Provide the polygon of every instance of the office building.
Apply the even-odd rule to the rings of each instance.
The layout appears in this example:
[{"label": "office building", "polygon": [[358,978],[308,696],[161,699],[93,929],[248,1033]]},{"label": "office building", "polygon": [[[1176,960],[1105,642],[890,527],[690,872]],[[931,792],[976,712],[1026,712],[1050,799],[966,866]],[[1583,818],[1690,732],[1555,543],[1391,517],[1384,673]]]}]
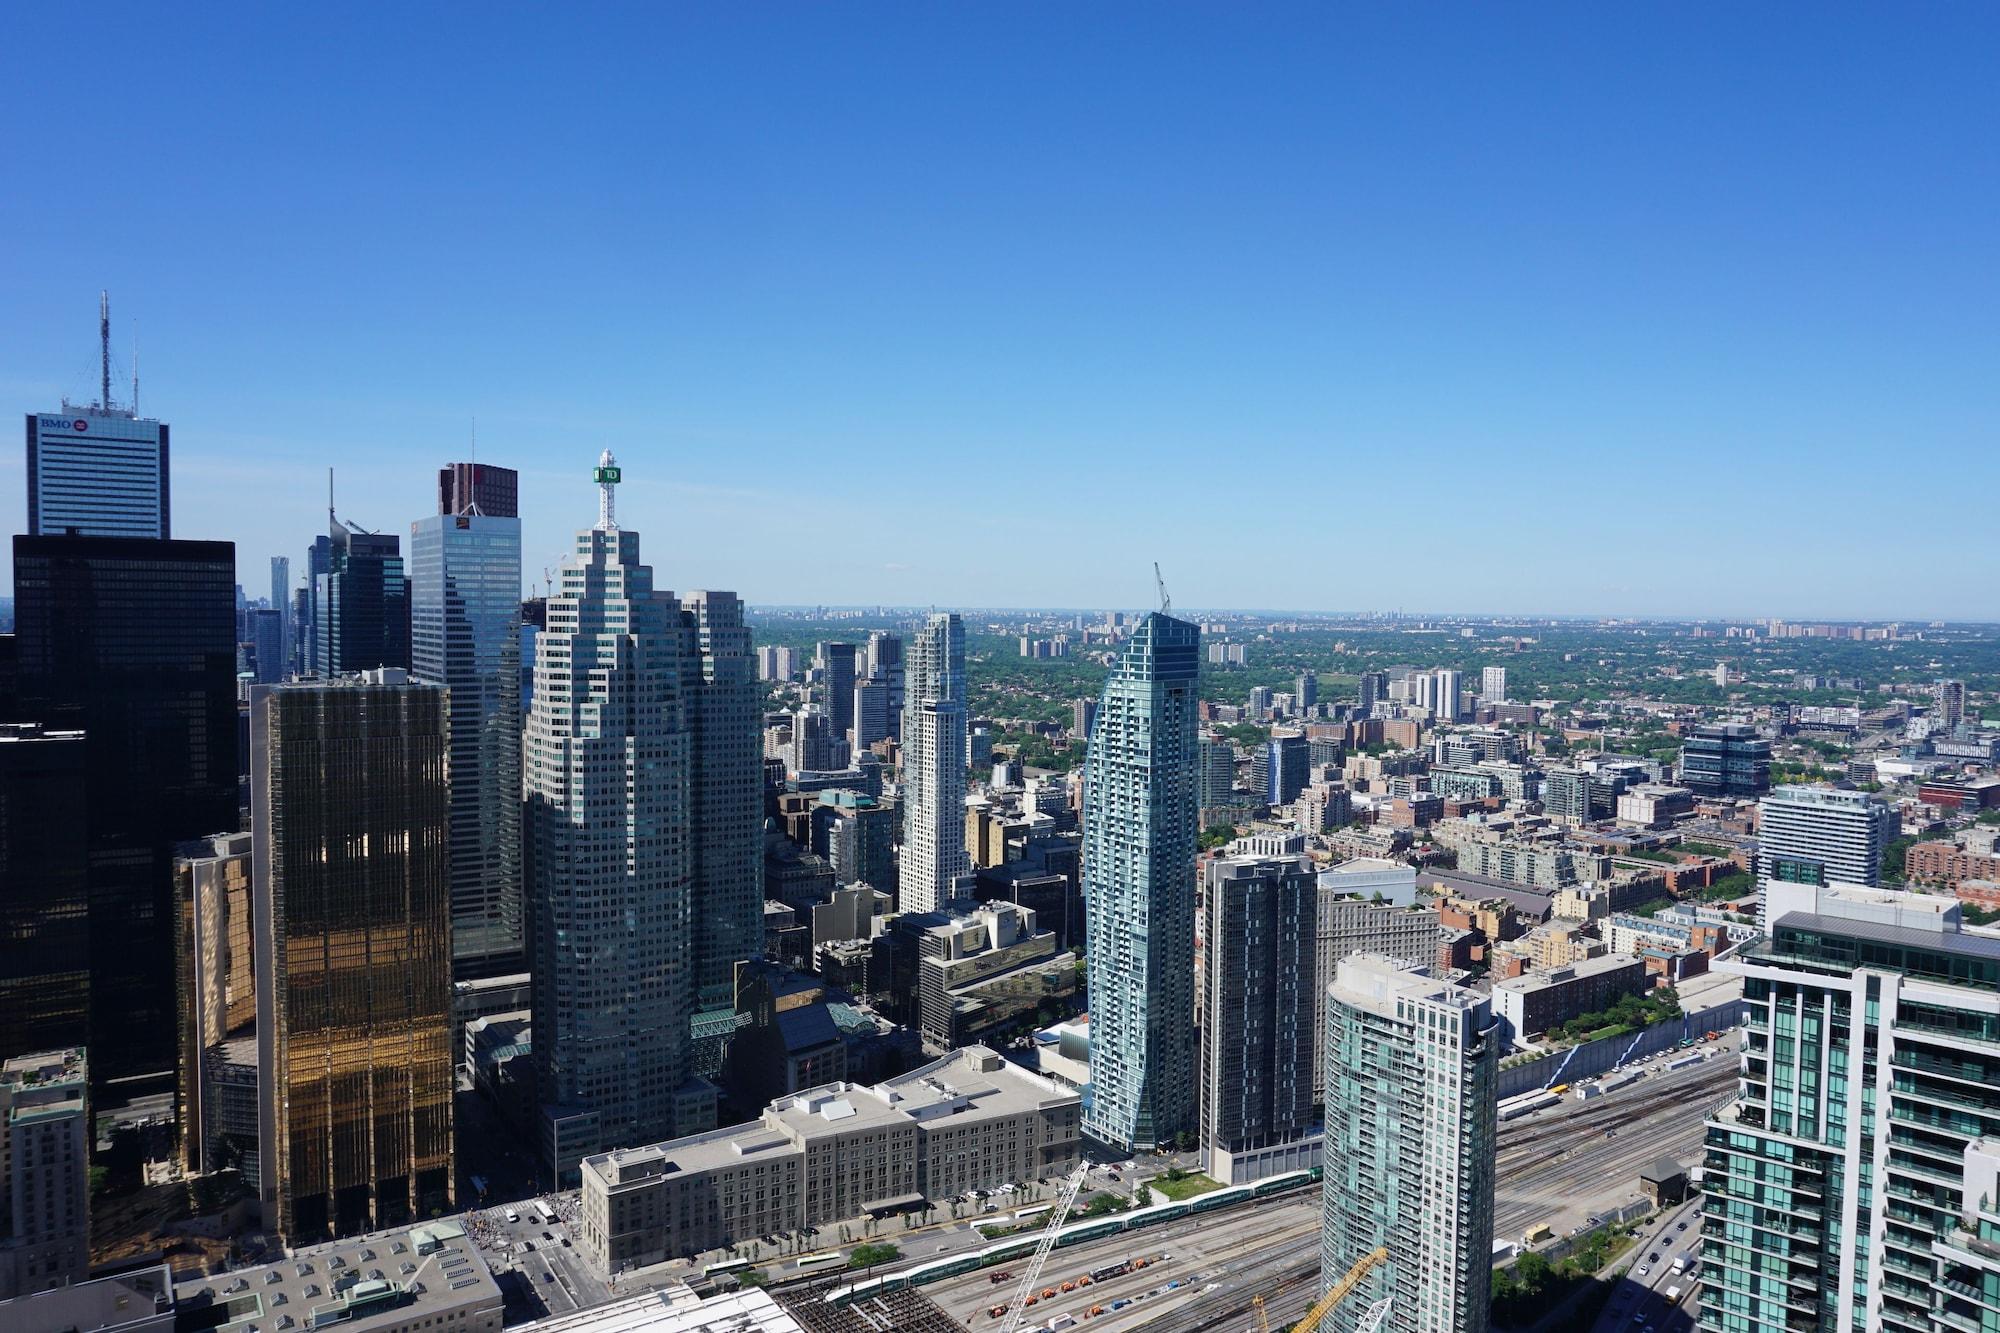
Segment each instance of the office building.
[{"label": "office building", "polygon": [[1310,670],[1306,670],[1298,675],[1295,682],[1294,701],[1296,710],[1302,715],[1310,715],[1318,705],[1318,685],[1316,673]]},{"label": "office building", "polygon": [[315,672],[320,659],[319,611],[325,576],[332,567],[332,537],[323,534],[316,537],[306,552],[305,575],[299,597],[294,601],[294,613],[297,619],[293,635],[296,648],[294,668],[297,675]]},{"label": "office building", "polygon": [[971,1046],[872,1086],[836,1082],[777,1099],[756,1120],[664,1143],[610,1152],[584,1160],[578,1247],[597,1271],[614,1274],[777,1232],[805,1229],[870,1213],[916,1210],[975,1190],[1060,1177],[1074,1168],[1080,1152],[1077,1095],[1004,1060],[986,1046]]},{"label": "office building", "polygon": [[1232,1185],[1314,1165],[1310,1140],[1315,1107],[1312,1085],[1318,878],[1307,859],[1240,856],[1207,861],[1204,900],[1204,1000],[1200,1039],[1200,1140],[1210,1175]]},{"label": "office building", "polygon": [[439,470],[438,514],[518,518],[518,472],[509,468],[467,462],[447,464]]},{"label": "office building", "polygon": [[0,1301],[81,1281],[88,1275],[90,1224],[88,1194],[90,1119],[85,1053],[79,1048],[20,1055],[0,1063]]},{"label": "office building", "polygon": [[410,588],[398,537],[388,534],[370,533],[349,527],[330,516],[325,572],[315,573],[315,674],[327,679],[382,667],[409,668],[411,621]]},{"label": "office building", "polygon": [[869,636],[866,658],[868,680],[887,686],[888,734],[889,739],[900,740],[906,690],[906,676],[903,640],[897,635],[884,631],[874,631]]},{"label": "office building", "polygon": [[1698,724],[1684,740],[1679,771],[1679,782],[1700,797],[1756,798],[1769,790],[1771,742],[1759,736],[1755,728],[1741,723]]},{"label": "office building", "polygon": [[895,710],[891,708],[892,688],[887,680],[874,677],[866,677],[856,681],[853,693],[853,749],[856,756],[893,734]]},{"label": "office building", "polygon": [[1085,1132],[1114,1150],[1131,1151],[1169,1144],[1197,1130],[1193,1011],[1194,861],[1197,831],[1197,720],[1198,626],[1155,612],[1139,620],[1105,683],[1085,762],[1083,883],[1086,908],[1088,991],[1091,1000],[1093,1099]]},{"label": "office building", "polygon": [[1201,809],[1235,805],[1235,755],[1233,745],[1225,739],[1203,734],[1199,741],[1198,751],[1199,757],[1198,798]]},{"label": "office building", "polygon": [[616,526],[613,494],[622,474],[606,450],[595,473],[601,494],[598,523],[578,534],[547,605],[548,628],[537,636],[534,695],[525,741],[533,884],[534,1052],[542,1102],[541,1155],[552,1176],[568,1181],[582,1156],[616,1146],[658,1141],[708,1124],[714,1093],[691,1076],[690,1045],[695,927],[691,904],[690,747],[683,655],[694,651],[676,599],[655,587],[651,568],[640,561],[639,534]]},{"label": "office building", "polygon": [[1481,678],[1481,699],[1483,703],[1497,703],[1507,701],[1507,668],[1503,666],[1487,666],[1482,669]]},{"label": "office building", "polygon": [[904,839],[899,866],[899,906],[904,912],[932,912],[961,902],[969,894],[970,860],[965,847],[967,715],[963,625],[956,613],[932,614],[909,647],[906,659],[906,702],[903,719],[901,800],[904,812]]},{"label": "office building", "polygon": [[255,1186],[260,1178],[255,1063],[257,996],[255,979],[254,844],[251,833],[230,833],[184,843],[175,858],[176,950],[179,1038],[176,1109],[183,1169],[194,1176],[232,1168],[243,1171],[246,1185]]},{"label": "office building", "polygon": [[16,635],[22,712],[54,728],[83,730],[90,851],[90,1067],[94,1102],[102,1111],[134,1096],[171,1093],[176,1063],[172,859],[179,842],[236,826],[239,816],[234,613],[234,552],[231,544],[124,538],[27,536],[14,538]]},{"label": "office building", "polygon": [[1825,787],[1785,786],[1774,789],[1759,802],[1757,870],[1760,881],[1833,882],[1872,885],[1879,883],[1882,856],[1899,829],[1896,810],[1878,797],[1859,790]]},{"label": "office building", "polygon": [[837,642],[822,642],[817,645],[816,666],[820,674],[821,687],[819,696],[831,721],[833,732],[844,739],[853,728],[854,689],[857,673],[857,646],[851,643]]},{"label": "office building", "polygon": [[454,975],[461,979],[520,971],[524,962],[525,936],[521,856],[520,784],[521,764],[521,527],[513,506],[516,483],[514,471],[489,465],[451,464],[440,471],[440,502],[455,506],[412,523],[409,555],[410,667],[413,678],[449,689],[451,813],[450,860]]},{"label": "office building", "polygon": [[248,650],[249,660],[244,665],[256,683],[270,684],[282,682],[288,673],[287,658],[284,640],[284,616],[278,611],[261,608],[248,608],[239,613],[239,644]]},{"label": "office building", "polygon": [[1703,1186],[1701,1328],[1765,1331],[1809,1328],[1844,1333],[1942,1333],[1990,1326],[1999,1289],[2000,1145],[1992,1136],[1993,1089],[2000,1083],[2000,942],[1963,929],[1955,900],[1846,884],[1768,884],[1769,931],[1717,969],[1742,976],[1747,1017],[1737,1097],[1709,1117]]},{"label": "office building", "polygon": [[115,403],[110,398],[108,302],[101,304],[100,317],[105,359],[101,399],[85,406],[64,402],[60,411],[26,415],[27,531],[29,536],[64,535],[165,539],[171,537],[169,469],[170,430],[167,424]]},{"label": "office building", "polygon": [[920,930],[916,938],[916,1022],[927,1050],[937,1054],[987,1039],[1005,1039],[1018,1024],[1034,1021],[1044,1004],[1061,1004],[1077,991],[1075,956],[1061,949],[1055,931],[1039,928],[1036,913],[1013,902],[990,902]]},{"label": "office building", "polygon": [[51,731],[30,723],[0,723],[0,1060],[37,1051],[82,1046],[89,1035],[90,963],[89,841],[85,735],[79,731]]},{"label": "office building", "polygon": [[367,676],[259,688],[252,700],[251,763],[255,872],[255,960],[265,1223],[293,1243],[405,1223],[450,1209],[454,1194],[448,755],[446,693],[387,668]]},{"label": "office building", "polygon": [[692,590],[680,597],[680,618],[690,637],[681,656],[681,690],[689,733],[690,906],[695,944],[689,966],[698,1010],[733,1010],[735,965],[761,956],[763,921],[763,806],[760,725],[762,694],[754,675],[750,630],[744,625],[742,601],[732,592]]},{"label": "office building", "polygon": [[1321,1327],[1351,1333],[1378,1300],[1391,1303],[1382,1329],[1400,1333],[1481,1333],[1489,1324],[1495,1168],[1495,1131],[1499,1044],[1487,1000],[1473,991],[1433,978],[1416,963],[1365,955],[1342,961],[1327,996],[1325,1122],[1321,1288],[1326,1291],[1367,1254],[1386,1247],[1390,1258],[1370,1271]]},{"label": "office building", "polygon": [[287,557],[275,556],[270,558],[271,588],[269,606],[279,614],[280,660],[277,665],[277,680],[282,681],[294,671],[295,629],[292,616],[294,597],[290,582],[290,561]]},{"label": "office building", "polygon": [[896,881],[894,845],[896,811],[875,798],[859,792],[837,789],[820,792],[821,809],[815,811],[815,825],[825,824],[825,854],[833,864],[836,882],[843,885],[860,882],[893,894]]}]

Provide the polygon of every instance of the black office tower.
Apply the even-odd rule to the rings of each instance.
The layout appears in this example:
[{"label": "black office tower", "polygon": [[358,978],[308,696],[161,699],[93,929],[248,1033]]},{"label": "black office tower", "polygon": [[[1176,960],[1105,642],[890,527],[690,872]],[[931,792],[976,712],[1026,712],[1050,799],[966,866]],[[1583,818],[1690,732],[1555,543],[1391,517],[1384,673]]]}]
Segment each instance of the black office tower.
[{"label": "black office tower", "polygon": [[87,1044],[89,964],[85,741],[82,733],[49,731],[30,723],[0,722],[0,1059]]},{"label": "black office tower", "polygon": [[232,543],[75,536],[15,536],[13,545],[21,712],[51,729],[83,730],[89,850],[90,1066],[94,1101],[110,1107],[147,1093],[172,1090],[176,1055],[172,859],[179,842],[235,827],[238,820],[234,638],[235,618],[234,553]]},{"label": "black office tower", "polygon": [[336,521],[332,525],[328,572],[316,577],[316,673],[325,679],[382,667],[410,668],[410,588],[399,540],[395,535],[363,533]]}]

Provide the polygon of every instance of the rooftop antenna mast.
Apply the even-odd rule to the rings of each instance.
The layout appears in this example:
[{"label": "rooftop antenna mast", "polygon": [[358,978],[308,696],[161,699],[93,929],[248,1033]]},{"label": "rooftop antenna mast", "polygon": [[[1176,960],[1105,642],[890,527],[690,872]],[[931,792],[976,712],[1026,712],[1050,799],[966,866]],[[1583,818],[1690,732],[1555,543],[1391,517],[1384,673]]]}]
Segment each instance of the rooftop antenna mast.
[{"label": "rooftop antenna mast", "polygon": [[108,290],[101,290],[100,297],[101,390],[100,410],[109,412],[111,408],[110,329],[108,298]]},{"label": "rooftop antenna mast", "polygon": [[1171,599],[1163,579],[1159,564],[1155,560],[1154,565],[1155,578],[1160,602],[1160,610],[1163,615],[1171,612]]},{"label": "rooftop antenna mast", "polygon": [[131,368],[132,376],[132,386],[130,407],[134,417],[138,417],[139,409],[139,352],[135,321],[133,337],[133,351]]}]

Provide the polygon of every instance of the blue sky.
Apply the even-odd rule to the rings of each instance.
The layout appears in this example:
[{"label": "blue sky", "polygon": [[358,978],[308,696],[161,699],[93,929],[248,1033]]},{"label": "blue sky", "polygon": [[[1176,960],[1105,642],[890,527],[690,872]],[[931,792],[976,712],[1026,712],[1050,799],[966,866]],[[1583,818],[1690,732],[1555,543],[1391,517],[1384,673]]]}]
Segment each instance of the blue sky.
[{"label": "blue sky", "polygon": [[[2000,12],[1986,5],[1203,6],[907,5],[539,7],[111,6],[16,5],[0,23],[17,70],[0,88],[0,394],[18,415],[95,392],[95,294],[111,289],[121,366],[138,327],[145,408],[174,424],[176,534],[233,539],[253,591],[271,553],[299,555],[323,522],[324,467],[337,465],[343,515],[394,531],[431,509],[435,465],[462,456],[476,416],[480,458],[521,468],[530,581],[595,514],[587,467],[608,443],[628,469],[621,509],[668,587],[733,587],[755,602],[1139,606],[1158,558],[1182,606],[2000,618],[2000,525],[1992,520],[2000,407],[2000,81],[1991,76]],[[0,467],[0,513],[23,513],[19,465]]]}]

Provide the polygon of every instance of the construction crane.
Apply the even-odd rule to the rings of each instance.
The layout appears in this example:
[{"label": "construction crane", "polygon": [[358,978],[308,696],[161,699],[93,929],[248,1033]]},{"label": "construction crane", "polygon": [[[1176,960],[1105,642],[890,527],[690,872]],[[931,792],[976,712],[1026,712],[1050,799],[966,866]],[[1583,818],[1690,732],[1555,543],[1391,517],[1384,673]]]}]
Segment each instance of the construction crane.
[{"label": "construction crane", "polygon": [[[1357,1261],[1340,1280],[1321,1297],[1292,1329],[1292,1333],[1316,1333],[1322,1320],[1345,1299],[1373,1268],[1389,1258],[1386,1247],[1379,1247]],[[1356,1333],[1375,1333],[1387,1315],[1391,1304],[1387,1298],[1377,1302],[1366,1311]],[[1261,1294],[1254,1298],[1261,1333],[1271,1333],[1264,1299]]]},{"label": "construction crane", "polygon": [[1082,1161],[1065,1181],[1032,1257],[1026,1266],[998,1333],[1015,1333],[1023,1318],[1028,1297],[1032,1294],[1057,1236],[1067,1217],[1088,1173],[1090,1163]]},{"label": "construction crane", "polygon": [[1160,610],[1163,615],[1171,612],[1171,599],[1164,582],[1159,563],[1154,561],[1154,571],[1160,602]]}]

